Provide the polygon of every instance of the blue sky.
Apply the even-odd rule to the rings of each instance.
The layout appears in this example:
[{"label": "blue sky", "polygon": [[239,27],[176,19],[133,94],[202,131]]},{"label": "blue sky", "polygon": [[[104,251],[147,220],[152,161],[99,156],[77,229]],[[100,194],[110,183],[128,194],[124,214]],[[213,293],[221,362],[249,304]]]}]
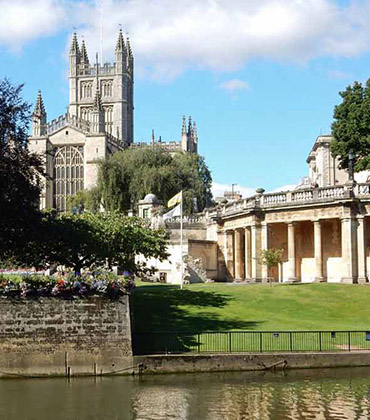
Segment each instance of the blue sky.
[{"label": "blue sky", "polygon": [[370,1],[292,0],[177,0],[101,0],[97,1],[37,0],[0,0],[2,11],[0,18],[0,77],[8,76],[13,83],[25,83],[24,98],[34,103],[38,88],[42,90],[49,120],[63,114],[68,101],[68,47],[74,26],[80,38],[84,36],[91,59],[100,48],[100,32],[103,27],[103,59],[109,61],[113,58],[114,46],[120,25],[129,34],[135,57],[135,141],[150,140],[152,129],[166,141],[179,140],[182,114],[192,115],[198,124],[200,154],[204,156],[212,172],[216,192],[235,182],[246,196],[258,187],[272,190],[297,183],[307,172],[306,158],[317,135],[330,132],[334,105],[340,102],[338,92],[355,80],[364,81],[370,76],[370,26],[367,18],[370,14]]}]

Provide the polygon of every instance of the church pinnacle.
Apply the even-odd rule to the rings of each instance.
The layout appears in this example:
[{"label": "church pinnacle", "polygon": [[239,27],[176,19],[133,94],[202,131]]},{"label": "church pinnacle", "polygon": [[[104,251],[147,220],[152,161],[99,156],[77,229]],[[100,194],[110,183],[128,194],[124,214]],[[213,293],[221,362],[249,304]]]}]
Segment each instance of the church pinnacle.
[{"label": "church pinnacle", "polygon": [[182,119],[182,133],[181,133],[183,137],[185,135],[186,137],[186,119],[185,114]]},{"label": "church pinnacle", "polygon": [[73,34],[71,47],[70,50],[70,55],[80,55],[80,52],[77,37],[77,35],[75,31]]},{"label": "church pinnacle", "polygon": [[118,51],[122,52],[126,50],[126,48],[123,36],[122,29],[120,29],[118,38],[115,50],[117,53]]},{"label": "church pinnacle", "polygon": [[34,111],[32,115],[32,129],[33,135],[34,137],[38,137],[42,136],[46,134],[46,119],[47,117],[42,97],[41,91],[39,89],[38,93],[35,106]]},{"label": "church pinnacle", "polygon": [[81,49],[81,63],[84,64],[89,64],[89,61],[86,47],[85,42],[86,41],[82,40]]},{"label": "church pinnacle", "polygon": [[38,93],[34,110],[33,115],[38,117],[45,116],[46,116],[46,113],[42,97],[41,90],[39,90]]}]

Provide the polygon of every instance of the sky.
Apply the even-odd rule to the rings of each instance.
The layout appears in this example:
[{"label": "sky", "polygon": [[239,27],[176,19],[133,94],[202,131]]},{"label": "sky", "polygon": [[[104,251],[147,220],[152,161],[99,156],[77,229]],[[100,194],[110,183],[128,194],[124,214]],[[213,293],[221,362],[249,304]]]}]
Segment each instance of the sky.
[{"label": "sky", "polygon": [[270,191],[292,188],[308,173],[306,159],[317,135],[330,133],[334,106],[342,101],[338,93],[355,81],[365,82],[370,76],[370,0],[96,0],[0,0],[0,78],[7,77],[15,84],[24,83],[23,97],[32,104],[36,100],[37,91],[41,88],[49,120],[65,113],[68,102],[68,52],[73,31],[77,32],[79,40],[85,40],[91,62],[96,52],[101,52],[103,61],[113,61],[115,43],[120,27],[129,36],[135,59],[135,141],[150,141],[152,128],[165,141],[180,141],[182,114],[197,120],[200,152],[212,172],[214,194],[219,195],[232,184],[246,196],[253,194],[258,186]]}]

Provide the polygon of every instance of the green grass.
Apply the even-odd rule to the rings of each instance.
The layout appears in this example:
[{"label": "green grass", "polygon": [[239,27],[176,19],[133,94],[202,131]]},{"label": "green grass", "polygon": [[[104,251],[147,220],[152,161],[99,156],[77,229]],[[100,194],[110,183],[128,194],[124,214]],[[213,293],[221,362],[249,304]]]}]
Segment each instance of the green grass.
[{"label": "green grass", "polygon": [[365,285],[327,284],[275,285],[239,285],[222,283],[189,285],[182,290],[177,286],[139,283],[133,298],[134,324],[134,332],[173,331],[192,331],[197,332],[235,330],[267,331],[296,330],[370,330],[370,287]]}]

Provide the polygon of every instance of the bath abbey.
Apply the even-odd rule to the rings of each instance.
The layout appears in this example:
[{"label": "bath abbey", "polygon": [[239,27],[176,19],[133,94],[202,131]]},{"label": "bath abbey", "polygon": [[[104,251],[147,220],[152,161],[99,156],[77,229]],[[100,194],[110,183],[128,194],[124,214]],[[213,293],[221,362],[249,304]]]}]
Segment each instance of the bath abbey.
[{"label": "bath abbey", "polygon": [[[324,282],[366,283],[370,277],[370,172],[355,174],[339,168],[338,161],[330,154],[331,135],[319,135],[307,157],[308,174],[296,188],[290,191],[267,193],[261,187],[250,197],[226,200],[205,211],[183,219],[184,237],[185,243],[180,245],[180,224],[178,218],[164,220],[159,211],[164,204],[151,193],[139,202],[138,214],[151,222],[154,227],[162,226],[168,229],[170,234],[169,250],[171,257],[166,261],[148,261],[157,269],[158,280],[180,284],[180,262],[186,260],[186,280],[192,282],[198,281],[291,282]],[[45,171],[49,175],[46,179],[40,202],[41,207],[65,211],[68,197],[83,189],[88,189],[96,185],[99,161],[127,147],[149,147],[146,143],[135,143],[133,125],[134,106],[133,102],[134,60],[129,39],[124,39],[120,30],[116,45],[114,63],[99,63],[98,56],[94,65],[90,63],[84,40],[79,46],[77,35],[73,35],[69,56],[69,103],[67,113],[48,123],[41,91],[38,95],[33,115],[33,131],[29,141],[30,149],[45,156]],[[180,141],[169,142],[155,141],[153,132],[151,146],[163,148],[170,153],[183,152],[198,153],[198,139],[196,123],[183,117]],[[282,249],[282,260],[276,267],[266,267],[260,258],[262,251],[272,248]]]},{"label": "bath abbey", "polygon": [[[69,54],[69,105],[66,113],[51,121],[47,122],[47,115],[41,92],[38,92],[33,118],[32,135],[29,139],[29,150],[42,154],[45,158],[45,171],[47,175],[40,201],[40,208],[54,208],[60,211],[65,211],[67,206],[67,197],[83,189],[88,189],[96,185],[99,161],[116,152],[128,147],[147,147],[146,143],[134,143],[134,110],[133,97],[134,75],[134,59],[129,39],[125,40],[120,30],[116,45],[114,63],[99,63],[97,56],[95,64],[90,63],[85,43],[83,39],[80,47],[76,33],[73,36]],[[173,141],[169,142],[156,141],[152,138],[151,146],[163,148],[171,153],[179,151],[197,152],[198,141],[196,123],[189,118],[188,124],[183,116],[181,139],[177,142]]]}]

